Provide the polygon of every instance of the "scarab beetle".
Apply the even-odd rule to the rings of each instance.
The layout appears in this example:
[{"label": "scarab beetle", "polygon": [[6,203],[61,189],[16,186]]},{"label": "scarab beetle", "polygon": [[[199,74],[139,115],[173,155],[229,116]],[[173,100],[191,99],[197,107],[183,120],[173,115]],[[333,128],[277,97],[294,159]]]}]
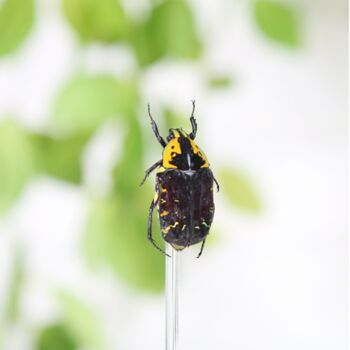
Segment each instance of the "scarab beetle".
[{"label": "scarab beetle", "polygon": [[195,107],[195,101],[192,101],[193,107],[190,119],[192,128],[192,132],[188,135],[182,128],[170,129],[166,142],[160,134],[156,123],[151,115],[150,106],[148,104],[148,112],[154,134],[163,148],[163,157],[148,169],[141,184],[142,185],[153,170],[157,169],[156,178],[155,195],[149,210],[148,229],[148,239],[160,252],[165,253],[157,244],[152,235],[152,219],[154,207],[158,207],[159,218],[162,238],[177,250],[181,250],[192,245],[202,242],[198,258],[201,256],[209,230],[213,220],[214,212],[213,187],[214,181],[219,191],[219,185],[210,169],[207,158],[194,141],[197,133],[197,124],[194,117]]}]

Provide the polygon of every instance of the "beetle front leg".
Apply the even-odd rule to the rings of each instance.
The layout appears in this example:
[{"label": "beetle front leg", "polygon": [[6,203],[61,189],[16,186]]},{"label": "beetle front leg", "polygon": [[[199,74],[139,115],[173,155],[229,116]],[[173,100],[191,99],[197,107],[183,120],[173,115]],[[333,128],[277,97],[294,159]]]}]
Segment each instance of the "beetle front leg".
[{"label": "beetle front leg", "polygon": [[156,200],[152,200],[149,211],[148,226],[148,240],[152,243],[155,248],[165,255],[169,257],[172,257],[166,253],[158,246],[156,242],[153,238],[152,233],[152,227],[153,215],[153,211],[157,204],[158,204],[159,198],[158,196]]},{"label": "beetle front leg", "polygon": [[192,131],[190,135],[190,137],[193,141],[195,139],[197,131],[197,125],[195,117],[194,119],[195,106],[195,102],[193,99],[192,103],[193,107],[190,119],[192,128]]},{"label": "beetle front leg", "polygon": [[148,169],[147,169],[144,177],[140,185],[141,186],[143,185],[147,178],[151,173],[153,171],[159,166],[162,164],[162,160],[160,160],[154,164]]},{"label": "beetle front leg", "polygon": [[160,134],[156,123],[153,118],[151,114],[150,105],[149,103],[148,105],[148,113],[151,120],[152,129],[157,139],[162,146],[164,148],[166,145],[166,143],[163,138]]}]

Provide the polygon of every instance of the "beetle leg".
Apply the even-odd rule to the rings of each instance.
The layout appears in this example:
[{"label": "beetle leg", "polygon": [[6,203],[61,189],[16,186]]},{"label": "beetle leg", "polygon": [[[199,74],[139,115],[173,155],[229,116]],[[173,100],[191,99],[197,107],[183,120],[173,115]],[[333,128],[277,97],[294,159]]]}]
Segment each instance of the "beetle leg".
[{"label": "beetle leg", "polygon": [[220,186],[218,182],[214,176],[212,173],[212,176],[213,180],[215,183],[217,188],[217,192],[219,192],[220,188]]},{"label": "beetle leg", "polygon": [[150,174],[153,171],[159,166],[162,164],[162,160],[160,160],[154,164],[148,169],[147,169],[144,177],[140,185],[141,186],[143,185],[147,178]]},{"label": "beetle leg", "polygon": [[214,178],[216,177],[213,177],[213,179],[215,183],[217,188],[217,192],[219,192],[220,188],[218,181]]},{"label": "beetle leg", "polygon": [[190,119],[192,127],[192,131],[189,136],[193,140],[195,139],[197,131],[197,125],[195,117],[194,119],[195,105],[195,100],[193,100],[192,103],[193,107]]},{"label": "beetle leg", "polygon": [[153,200],[150,207],[149,211],[148,226],[148,240],[152,243],[154,247],[165,255],[169,257],[171,256],[167,254],[157,245],[157,244],[155,240],[153,239],[152,234],[152,227],[153,211],[157,204],[158,204],[159,199],[158,197],[156,201]]},{"label": "beetle leg", "polygon": [[197,257],[197,258],[201,258],[200,257],[202,254],[204,247],[206,239],[205,238],[202,242],[201,248],[199,253]]},{"label": "beetle leg", "polygon": [[160,144],[164,147],[166,146],[166,143],[160,134],[156,123],[153,118],[151,114],[150,105],[149,103],[148,106],[148,113],[151,120],[152,129],[156,137]]}]

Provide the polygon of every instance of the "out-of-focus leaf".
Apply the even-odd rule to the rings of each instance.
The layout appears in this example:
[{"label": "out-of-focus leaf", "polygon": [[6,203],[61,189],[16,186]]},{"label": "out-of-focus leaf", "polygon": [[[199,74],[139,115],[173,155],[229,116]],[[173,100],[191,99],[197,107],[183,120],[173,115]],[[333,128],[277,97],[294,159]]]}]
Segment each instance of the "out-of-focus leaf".
[{"label": "out-of-focus leaf", "polygon": [[[92,206],[87,225],[87,232],[84,244],[88,259],[94,266],[107,266],[111,267],[118,277],[130,286],[134,288],[149,292],[159,292],[163,290],[164,286],[164,256],[153,247],[147,240],[147,222],[149,205],[153,197],[149,187],[145,189],[140,190],[140,195],[131,201],[118,201],[118,197],[95,201]],[[154,220],[153,235],[161,247],[165,247],[159,233],[157,220]]]},{"label": "out-of-focus leaf", "polygon": [[233,205],[242,209],[253,212],[257,212],[261,210],[261,205],[259,197],[254,188],[254,187],[246,176],[246,175],[239,171],[232,169],[222,169],[219,173],[219,180],[222,192]]},{"label": "out-of-focus leaf", "polygon": [[186,130],[187,130],[187,128],[190,128],[190,115],[191,111],[189,109],[189,113],[188,120],[178,113],[171,109],[165,109],[164,111],[164,115],[166,130],[170,129],[171,128],[182,128]]},{"label": "out-of-focus leaf", "polygon": [[[145,171],[142,161],[143,146],[139,122],[135,119],[128,123],[128,132],[126,136],[123,149],[124,151],[114,171],[114,191],[111,198],[93,201],[88,223],[85,244],[85,249],[89,261],[97,265],[109,265],[119,277],[132,287],[151,292],[158,292],[164,289],[164,256],[157,251],[147,240],[147,224],[149,207],[153,196],[150,187],[146,184],[141,189],[139,186]],[[160,245],[163,246],[163,241],[160,236],[157,222],[155,222],[153,232]]]},{"label": "out-of-focus leaf", "polygon": [[89,76],[83,75],[75,78],[65,86],[59,95],[56,101],[54,111],[54,125],[63,131],[88,133],[94,130],[103,122],[107,119],[119,116],[128,117],[134,110],[137,104],[137,89],[134,82],[122,82],[109,75]]},{"label": "out-of-focus leaf", "polygon": [[291,46],[297,46],[300,42],[298,23],[297,13],[294,8],[290,5],[275,1],[263,0],[256,0],[254,4],[254,13],[255,19],[261,31],[269,38],[277,42]]},{"label": "out-of-focus leaf", "polygon": [[126,20],[122,6],[118,0],[63,0],[63,10],[68,20],[72,26],[77,32],[82,42],[95,41],[100,41],[109,43],[120,39],[124,34],[126,27]]},{"label": "out-of-focus leaf", "polygon": [[50,325],[41,330],[39,335],[35,349],[38,350],[74,350],[78,348],[76,341],[72,337],[67,331],[66,327],[62,324],[56,324]]},{"label": "out-of-focus leaf", "polygon": [[18,47],[28,35],[34,22],[34,0],[5,0],[3,4],[0,5],[0,56],[11,53],[18,48]]},{"label": "out-of-focus leaf", "polygon": [[93,311],[84,303],[82,302],[80,298],[74,296],[67,292],[59,292],[59,300],[62,306],[64,324],[69,332],[77,341],[84,348],[92,350],[102,350],[106,348],[103,336],[102,327],[100,322]]},{"label": "out-of-focus leaf", "polygon": [[34,156],[32,146],[29,137],[25,131],[13,121],[5,121],[0,123],[0,214],[3,212],[13,203],[35,171],[34,162]]},{"label": "out-of-focus leaf", "polygon": [[210,78],[208,82],[210,87],[217,89],[219,89],[226,88],[230,86],[232,82],[231,78],[227,76],[214,76]]},{"label": "out-of-focus leaf", "polygon": [[11,278],[9,290],[7,294],[7,299],[5,313],[5,318],[8,323],[12,323],[16,321],[18,314],[21,293],[23,282],[24,273],[23,268],[24,268],[23,263],[23,259],[21,251],[17,251],[14,262],[13,270],[11,274]]},{"label": "out-of-focus leaf", "polygon": [[201,44],[196,32],[194,20],[191,10],[188,5],[184,0],[165,0],[152,9],[150,17],[142,24],[135,25],[134,32],[132,36],[132,43],[137,57],[141,65],[148,65],[164,57],[168,57],[180,59],[193,59],[198,58],[201,52]]},{"label": "out-of-focus leaf", "polygon": [[138,186],[142,179],[142,176],[144,172],[143,165],[143,140],[140,126],[135,117],[128,120],[127,125],[128,130],[123,145],[123,152],[121,158],[114,171],[114,192],[124,200],[130,199],[130,195],[137,195],[139,189]]},{"label": "out-of-focus leaf", "polygon": [[67,181],[74,183],[80,183],[82,175],[81,160],[82,151],[89,137],[84,134],[75,134],[69,137],[59,139],[44,135],[34,134],[31,137],[36,156],[36,160],[37,170],[42,173]]}]

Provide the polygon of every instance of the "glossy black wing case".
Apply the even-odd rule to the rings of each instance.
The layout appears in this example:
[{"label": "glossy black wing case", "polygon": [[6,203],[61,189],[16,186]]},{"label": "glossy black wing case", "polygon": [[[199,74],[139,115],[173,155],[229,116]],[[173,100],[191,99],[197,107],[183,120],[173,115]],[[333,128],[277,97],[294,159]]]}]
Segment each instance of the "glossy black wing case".
[{"label": "glossy black wing case", "polygon": [[179,250],[191,245],[201,242],[208,235],[210,227],[212,223],[214,214],[213,187],[213,174],[209,168],[204,168],[196,171],[182,171],[175,169],[169,169],[157,174],[157,182],[156,187],[159,197],[159,202],[158,206],[161,231],[163,238],[175,248]]}]

